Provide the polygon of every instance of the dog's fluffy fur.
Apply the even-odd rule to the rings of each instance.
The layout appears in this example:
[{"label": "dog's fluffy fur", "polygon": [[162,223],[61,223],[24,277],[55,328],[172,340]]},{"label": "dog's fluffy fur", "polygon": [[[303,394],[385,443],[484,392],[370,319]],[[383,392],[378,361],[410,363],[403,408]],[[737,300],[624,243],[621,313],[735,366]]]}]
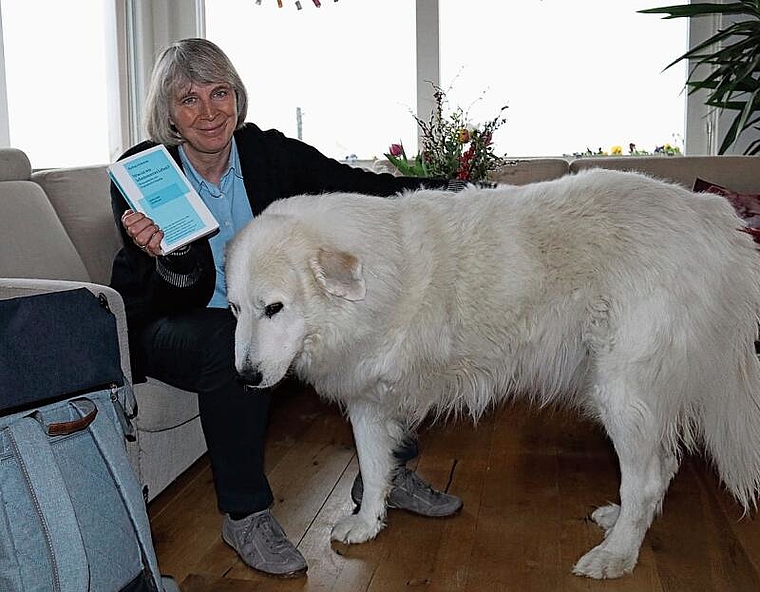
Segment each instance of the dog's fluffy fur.
[{"label": "dog's fluffy fur", "polygon": [[634,568],[642,540],[677,469],[682,452],[703,445],[728,489],[748,511],[755,507],[760,489],[760,369],[753,347],[760,308],[760,257],[725,198],[701,194],[639,174],[596,170],[547,182],[460,192],[420,191],[389,199],[346,194],[294,197],[274,203],[235,238],[227,252],[228,299],[238,318],[235,348],[237,371],[262,387],[274,386],[291,368],[323,396],[344,406],[352,424],[365,488],[360,512],[343,518],[333,527],[332,539],[355,544],[372,538],[382,529],[393,464],[391,452],[402,434],[430,414],[481,416],[492,404],[522,395],[541,405],[563,402],[600,421],[614,444],[621,470],[620,505],[601,506],[591,517],[605,529],[605,539],[578,560],[573,572],[596,578],[618,577]]}]

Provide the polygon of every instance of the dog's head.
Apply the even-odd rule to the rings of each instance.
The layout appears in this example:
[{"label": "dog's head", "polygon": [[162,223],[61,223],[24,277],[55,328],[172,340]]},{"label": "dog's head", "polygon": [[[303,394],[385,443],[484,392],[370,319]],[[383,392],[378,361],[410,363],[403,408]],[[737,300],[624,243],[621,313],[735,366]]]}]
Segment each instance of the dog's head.
[{"label": "dog's head", "polygon": [[290,217],[265,213],[254,220],[230,242],[226,255],[226,273],[228,300],[237,321],[235,340],[235,363],[237,371],[248,384],[263,388],[277,384],[299,358],[309,353],[309,345],[315,341],[322,325],[329,322],[330,300],[355,301],[365,298],[365,286],[361,264],[357,257],[346,252],[327,247]]}]

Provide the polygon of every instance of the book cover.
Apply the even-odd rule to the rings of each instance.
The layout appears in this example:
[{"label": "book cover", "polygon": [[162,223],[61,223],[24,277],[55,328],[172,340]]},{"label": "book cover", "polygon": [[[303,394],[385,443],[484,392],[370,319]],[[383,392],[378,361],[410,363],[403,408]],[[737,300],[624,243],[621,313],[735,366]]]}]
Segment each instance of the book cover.
[{"label": "book cover", "polygon": [[108,165],[108,174],[125,198],[132,210],[141,212],[151,219],[165,234],[160,246],[165,255],[189,243],[218,229],[218,223],[164,145],[159,145]]}]

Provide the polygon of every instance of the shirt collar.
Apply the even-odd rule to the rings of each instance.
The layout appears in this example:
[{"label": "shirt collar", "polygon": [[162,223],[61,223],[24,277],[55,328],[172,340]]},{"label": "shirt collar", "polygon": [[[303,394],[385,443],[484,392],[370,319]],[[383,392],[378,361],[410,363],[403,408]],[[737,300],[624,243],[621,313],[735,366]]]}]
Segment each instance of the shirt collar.
[{"label": "shirt collar", "polygon": [[240,164],[239,155],[236,143],[234,136],[231,143],[231,150],[229,158],[229,167],[225,174],[226,175],[232,172],[237,178],[241,179],[243,178]]},{"label": "shirt collar", "polygon": [[[202,177],[191,163],[186,154],[181,143],[179,149],[180,158],[183,168],[188,176],[197,186],[210,192],[216,188]],[[234,136],[231,141],[231,149],[226,170],[222,175],[220,181],[220,186],[223,185],[227,177],[231,174],[242,180],[242,176],[238,150]]]}]

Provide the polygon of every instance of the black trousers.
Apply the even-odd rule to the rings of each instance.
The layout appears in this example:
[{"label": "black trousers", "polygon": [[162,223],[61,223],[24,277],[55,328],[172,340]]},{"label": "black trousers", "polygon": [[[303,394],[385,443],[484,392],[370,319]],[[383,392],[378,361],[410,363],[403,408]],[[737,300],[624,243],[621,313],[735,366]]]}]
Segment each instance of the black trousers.
[{"label": "black trousers", "polygon": [[265,509],[273,503],[273,496],[264,472],[263,457],[271,395],[268,390],[246,389],[239,380],[234,365],[234,343],[235,319],[227,309],[206,308],[179,315],[165,317],[152,323],[138,336],[146,364],[146,374],[177,387],[198,393],[201,423],[208,448],[219,510],[224,513],[249,513]]}]

